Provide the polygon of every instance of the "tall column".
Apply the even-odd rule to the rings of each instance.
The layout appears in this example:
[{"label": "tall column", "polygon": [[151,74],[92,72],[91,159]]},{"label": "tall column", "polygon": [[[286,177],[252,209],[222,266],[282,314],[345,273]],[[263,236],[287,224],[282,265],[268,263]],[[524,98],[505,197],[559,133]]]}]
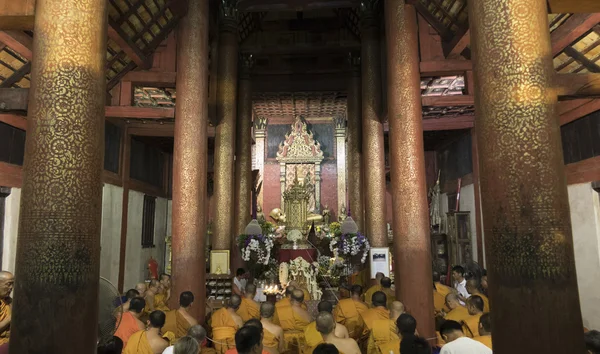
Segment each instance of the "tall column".
[{"label": "tall column", "polygon": [[[107,2],[103,0],[39,0],[36,4],[35,28],[36,34],[33,43],[32,79],[29,97],[28,121],[16,260],[16,278],[11,326],[10,351],[14,353],[96,353],[97,334],[102,186],[104,135],[104,108],[106,89],[105,71]],[[78,333],[71,337],[68,345],[56,338],[64,338],[65,333]]]},{"label": "tall column", "polygon": [[551,83],[555,72],[552,61],[546,2],[541,0],[479,0],[468,3],[474,66],[477,137],[480,156],[480,177],[490,295],[494,333],[494,353],[583,353],[582,324],[575,268],[572,234],[559,126],[556,108],[557,95]]},{"label": "tall column", "polygon": [[209,13],[208,2],[201,0],[190,0],[187,15],[182,20],[179,26],[177,52],[177,74],[176,87],[178,94],[178,103],[176,107],[173,160],[172,253],[173,297],[178,297],[182,291],[192,291],[199,305],[192,307],[194,317],[203,319],[205,314],[204,300],[206,296],[205,281],[205,239],[207,232],[207,168],[208,138],[207,134],[208,114],[208,21]]},{"label": "tall column", "polygon": [[365,211],[365,231],[370,240],[373,247],[386,247],[388,243],[386,220],[385,187],[385,166],[384,155],[385,151],[384,142],[383,124],[381,120],[381,97],[382,93],[381,72],[381,64],[379,38],[378,0],[366,0],[361,2],[361,46],[362,84],[362,141],[364,177],[363,186],[365,199],[364,203]]},{"label": "tall column", "polygon": [[338,218],[342,208],[342,207],[347,208],[346,185],[347,176],[346,161],[346,118],[342,116],[334,119],[335,128],[336,148],[337,176],[337,189],[338,203],[335,214]]},{"label": "tall column", "polygon": [[364,199],[363,180],[362,141],[362,127],[361,123],[362,109],[361,78],[361,69],[360,56],[352,52],[350,58],[352,69],[352,74],[349,85],[347,109],[347,162],[346,166],[348,183],[349,205],[346,206],[351,212],[353,218],[361,232],[365,232],[364,225]]},{"label": "tall column", "polygon": [[217,124],[216,129],[214,167],[215,172],[214,195],[215,200],[214,227],[212,244],[214,250],[229,250],[234,236],[233,218],[234,214],[234,168],[235,146],[235,130],[237,103],[238,59],[237,0],[223,0],[220,5],[219,52],[217,100]]},{"label": "tall column", "polygon": [[251,56],[244,56],[242,57],[238,97],[238,110],[236,130],[236,149],[235,172],[235,217],[234,221],[235,225],[234,236],[232,240],[232,268],[235,269],[244,265],[236,242],[237,236],[243,233],[246,227],[251,220],[251,205],[252,175],[252,134],[252,91],[250,78]]},{"label": "tall column", "polygon": [[397,298],[401,299],[411,313],[417,320],[419,333],[426,338],[435,338],[432,287],[432,276],[430,248],[430,237],[423,138],[419,62],[416,11],[412,5],[405,5],[404,0],[385,0],[385,22],[386,26],[388,78],[387,83],[391,171],[394,242],[394,255],[397,284],[396,288]]},{"label": "tall column", "polygon": [[[267,119],[263,117],[255,117],[254,120],[255,155],[256,163],[256,167],[259,172],[259,179],[258,183],[262,184],[264,180],[264,171],[265,149],[266,128],[267,124]],[[257,197],[257,203],[261,208],[264,206],[263,201],[263,194],[264,184],[261,188]],[[266,215],[267,211],[263,210]]]}]

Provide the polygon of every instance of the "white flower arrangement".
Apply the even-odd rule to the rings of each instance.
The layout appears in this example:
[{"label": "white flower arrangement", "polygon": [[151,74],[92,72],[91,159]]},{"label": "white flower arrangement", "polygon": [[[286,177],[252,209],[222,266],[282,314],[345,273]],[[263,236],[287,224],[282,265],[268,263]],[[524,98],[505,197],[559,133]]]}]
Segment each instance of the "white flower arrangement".
[{"label": "white flower arrangement", "polygon": [[244,261],[249,261],[255,257],[257,264],[268,265],[271,257],[271,251],[273,248],[274,244],[273,240],[271,236],[255,235],[248,235],[242,247],[240,247],[241,254]]},{"label": "white flower arrangement", "polygon": [[296,279],[303,276],[306,280],[306,284],[309,292],[314,297],[312,298],[317,300],[321,298],[322,292],[319,287],[317,282],[318,264],[317,262],[311,264],[301,257],[297,257],[296,259],[292,260],[289,264],[284,262],[280,264],[280,282],[283,284],[287,284],[287,280],[291,277],[292,279]]},{"label": "white flower arrangement", "polygon": [[346,256],[356,256],[362,252],[361,263],[365,263],[370,249],[370,244],[368,240],[364,235],[359,233],[355,234],[343,234],[333,239],[330,243],[330,249],[336,258],[341,255]]}]

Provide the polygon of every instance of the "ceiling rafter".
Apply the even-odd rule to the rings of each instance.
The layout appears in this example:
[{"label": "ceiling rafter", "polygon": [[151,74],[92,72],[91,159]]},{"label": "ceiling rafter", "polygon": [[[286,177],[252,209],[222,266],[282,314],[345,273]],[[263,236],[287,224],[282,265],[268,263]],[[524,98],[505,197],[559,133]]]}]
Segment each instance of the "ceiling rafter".
[{"label": "ceiling rafter", "polygon": [[0,41],[10,48],[16,53],[20,55],[27,60],[31,61],[33,57],[33,38],[27,34],[23,31],[9,30],[4,31],[0,31]]},{"label": "ceiling rafter", "polygon": [[150,58],[146,57],[138,47],[127,35],[118,24],[117,22],[109,18],[108,36],[124,51],[126,55],[130,57],[135,64],[139,67],[143,69],[148,69],[151,64]]},{"label": "ceiling rafter", "polygon": [[16,84],[23,79],[26,75],[30,73],[31,69],[31,61],[30,61],[26,63],[25,63],[21,68],[17,70],[9,77],[1,83],[0,84],[0,88],[9,88]]},{"label": "ceiling rafter", "polygon": [[573,42],[588,32],[600,22],[600,13],[594,14],[575,14],[569,17],[564,23],[551,33],[552,53],[553,57],[557,55]]},{"label": "ceiling rafter", "polygon": [[571,57],[581,64],[589,71],[595,73],[599,73],[600,71],[600,66],[599,66],[589,59],[583,54],[579,52],[572,47],[571,46],[567,46],[564,50],[565,54],[569,55]]}]

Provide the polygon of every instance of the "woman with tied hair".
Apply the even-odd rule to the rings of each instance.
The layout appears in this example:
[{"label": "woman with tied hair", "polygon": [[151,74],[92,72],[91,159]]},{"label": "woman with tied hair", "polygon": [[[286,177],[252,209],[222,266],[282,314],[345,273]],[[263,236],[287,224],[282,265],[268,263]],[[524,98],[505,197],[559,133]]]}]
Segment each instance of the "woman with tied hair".
[{"label": "woman with tied hair", "polygon": [[193,338],[189,336],[185,336],[178,340],[174,347],[174,354],[198,354],[200,349],[198,342]]}]

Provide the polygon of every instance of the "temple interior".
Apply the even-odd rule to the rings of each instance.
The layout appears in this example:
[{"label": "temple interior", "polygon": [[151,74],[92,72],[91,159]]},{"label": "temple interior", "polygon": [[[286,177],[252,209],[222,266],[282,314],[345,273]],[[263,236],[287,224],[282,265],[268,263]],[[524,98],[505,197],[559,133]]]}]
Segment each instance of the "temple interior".
[{"label": "temple interior", "polygon": [[[600,155],[600,1],[587,0],[0,0],[0,331],[0,353],[164,353],[291,353],[400,354],[400,342],[427,343],[421,350],[401,353],[600,353]],[[261,343],[245,349],[237,337],[252,336],[251,318],[262,322]],[[411,330],[401,329],[406,318],[417,321]],[[195,324],[202,326],[203,335],[193,336]],[[183,352],[186,343],[196,348]]]}]

